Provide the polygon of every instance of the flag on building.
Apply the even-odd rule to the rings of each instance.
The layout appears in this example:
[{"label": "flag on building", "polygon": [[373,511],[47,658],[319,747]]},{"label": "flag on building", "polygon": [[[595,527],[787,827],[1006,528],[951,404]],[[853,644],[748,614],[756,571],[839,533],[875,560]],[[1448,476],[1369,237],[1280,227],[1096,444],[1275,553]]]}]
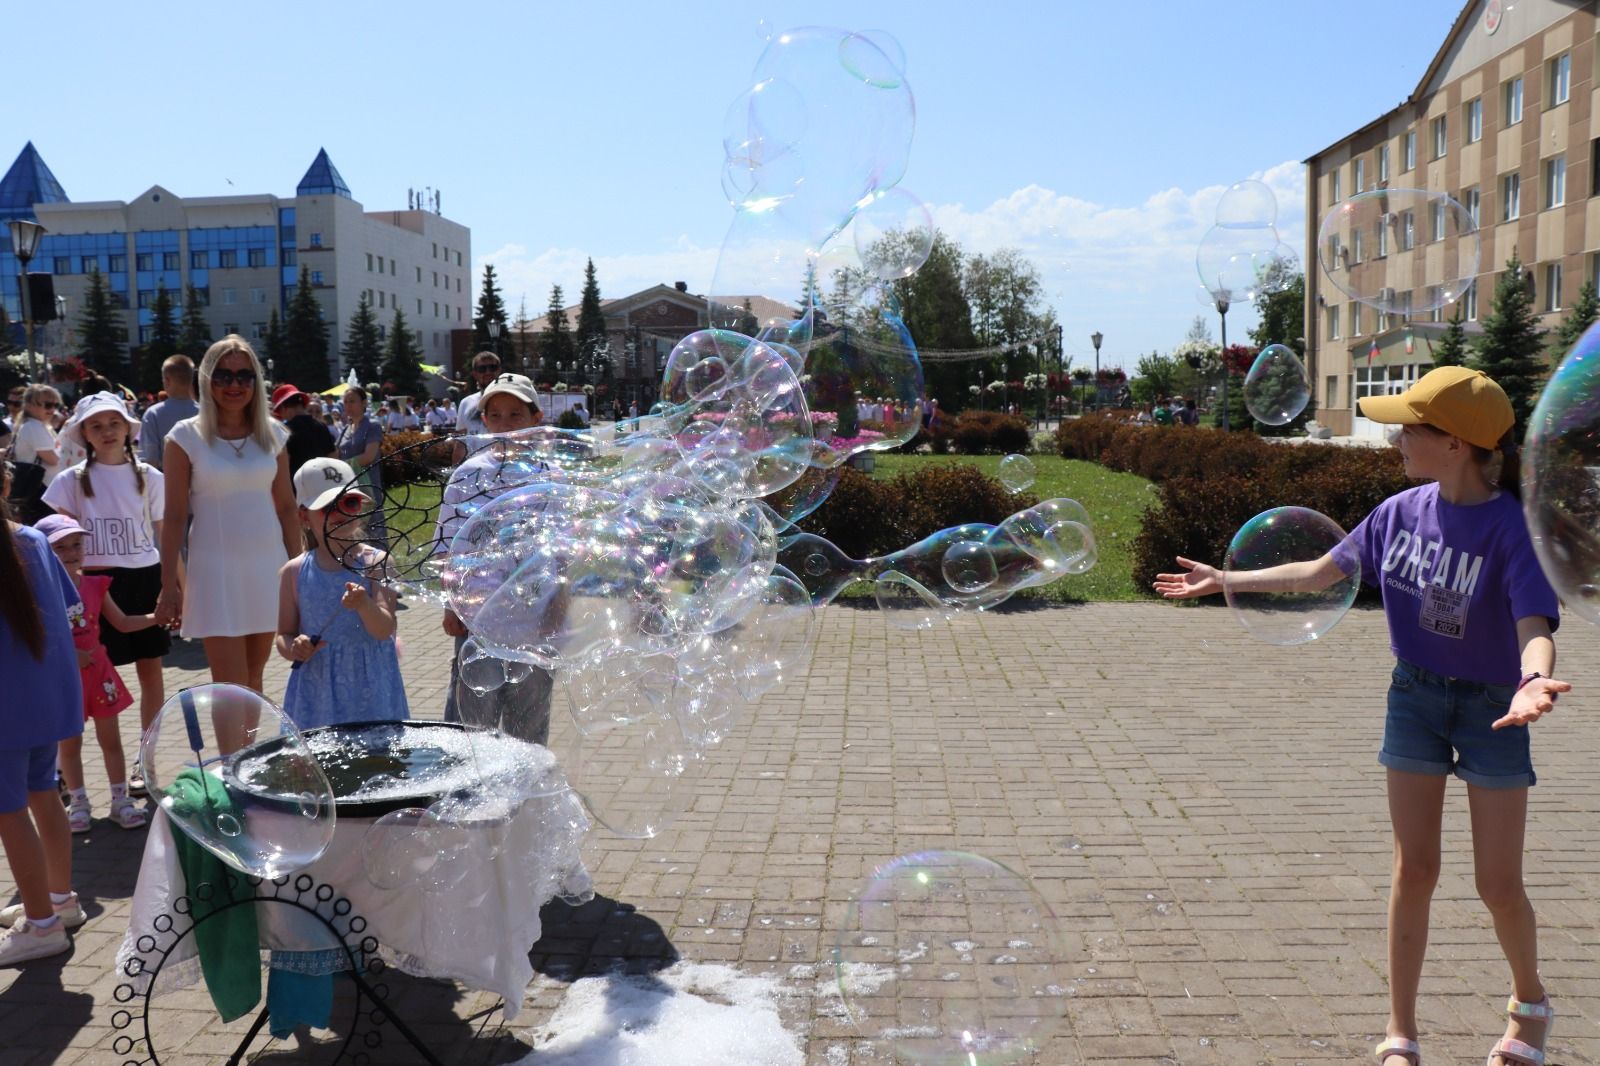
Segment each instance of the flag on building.
[{"label": "flag on building", "polygon": [[1405,341],[1405,350],[1407,355],[1414,354],[1414,332],[1408,328]]},{"label": "flag on building", "polygon": [[1378,356],[1379,352],[1379,347],[1375,337],[1372,341],[1367,354],[1367,362],[1370,367],[1374,358]]}]

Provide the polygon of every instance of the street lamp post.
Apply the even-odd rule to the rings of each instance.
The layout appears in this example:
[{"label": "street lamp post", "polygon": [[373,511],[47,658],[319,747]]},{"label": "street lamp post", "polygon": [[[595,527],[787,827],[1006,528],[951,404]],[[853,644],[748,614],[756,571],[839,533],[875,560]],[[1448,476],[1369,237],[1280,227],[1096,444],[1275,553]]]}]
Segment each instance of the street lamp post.
[{"label": "street lamp post", "polygon": [[18,275],[20,307],[23,316],[30,371],[30,375],[35,382],[42,380],[34,341],[34,327],[30,295],[27,282],[27,267],[37,250],[40,239],[46,231],[44,226],[34,221],[15,219],[8,222],[13,252],[19,263]]},{"label": "street lamp post", "polygon": [[1093,384],[1094,392],[1094,407],[1097,411],[1099,406],[1100,372],[1100,352],[1104,334],[1097,330],[1090,335],[1095,354],[1095,372]]},{"label": "street lamp post", "polygon": [[1010,415],[1009,404],[1009,382],[1010,378],[1009,367],[1009,361],[1002,364],[1003,377],[1002,378],[1002,408],[1004,413]]},{"label": "street lamp post", "polygon": [[978,404],[980,412],[983,409],[983,403],[986,387],[984,371],[980,365],[978,370],[979,382]]},{"label": "street lamp post", "polygon": [[1227,352],[1226,331],[1226,315],[1230,307],[1229,292],[1225,289],[1219,289],[1215,296],[1215,304],[1221,320],[1221,354],[1222,374],[1221,397],[1221,426],[1224,431],[1230,429],[1228,397],[1228,383],[1230,375]]},{"label": "street lamp post", "polygon": [[485,324],[486,330],[489,336],[491,343],[491,347],[495,352],[497,359],[500,357],[499,345],[499,341],[501,333],[501,326],[499,321],[491,318]]}]

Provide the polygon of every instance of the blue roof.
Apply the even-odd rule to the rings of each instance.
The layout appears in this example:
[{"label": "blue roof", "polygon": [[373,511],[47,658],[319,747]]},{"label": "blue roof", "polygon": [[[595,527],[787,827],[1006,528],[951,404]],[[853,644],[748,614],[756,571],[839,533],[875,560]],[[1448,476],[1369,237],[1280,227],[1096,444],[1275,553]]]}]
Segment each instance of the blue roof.
[{"label": "blue roof", "polygon": [[317,156],[297,186],[296,194],[302,196],[307,195],[328,194],[352,198],[350,190],[329,157],[325,149],[319,149]]},{"label": "blue roof", "polygon": [[61,185],[29,141],[0,181],[0,219],[33,218],[35,204],[69,201]]}]

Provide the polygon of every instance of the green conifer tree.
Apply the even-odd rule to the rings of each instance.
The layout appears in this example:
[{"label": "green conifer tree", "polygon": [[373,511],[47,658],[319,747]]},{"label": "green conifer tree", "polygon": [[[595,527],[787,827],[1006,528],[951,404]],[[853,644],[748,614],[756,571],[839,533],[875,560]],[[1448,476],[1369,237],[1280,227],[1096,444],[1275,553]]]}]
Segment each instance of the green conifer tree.
[{"label": "green conifer tree", "polygon": [[396,394],[414,397],[423,396],[424,386],[418,344],[405,319],[402,311],[396,308],[384,349],[384,360],[380,371],[381,379],[386,386],[391,386]]},{"label": "green conifer tree", "polygon": [[78,326],[78,356],[87,368],[111,376],[116,376],[123,366],[126,332],[123,315],[113,302],[108,284],[97,268],[90,272],[89,284]]},{"label": "green conifer tree", "polygon": [[369,299],[364,291],[358,303],[357,309],[351,320],[344,344],[341,348],[341,357],[345,368],[355,370],[358,380],[363,384],[378,380],[384,355],[384,347],[378,324]]},{"label": "green conifer tree", "polygon": [[601,306],[601,297],[595,268],[591,257],[586,265],[576,332],[577,351],[586,362],[593,358],[594,353],[607,341],[604,316]]},{"label": "green conifer tree", "polygon": [[304,391],[319,391],[331,385],[331,375],[328,362],[328,327],[323,318],[321,305],[315,294],[308,268],[302,265],[295,291],[289,303],[283,329],[283,357],[277,361],[279,380],[291,382]]},{"label": "green conifer tree", "polygon": [[1458,305],[1447,325],[1439,342],[1433,346],[1432,354],[1434,366],[1465,365],[1469,354],[1464,328],[1464,310]]},{"label": "green conifer tree", "polygon": [[1482,321],[1483,333],[1474,346],[1474,356],[1471,365],[1493,378],[1506,392],[1516,417],[1513,429],[1516,439],[1520,440],[1549,369],[1543,356],[1545,333],[1538,325],[1528,278],[1515,252],[1496,283],[1492,309]]},{"label": "green conifer tree", "polygon": [[180,329],[178,351],[189,356],[198,363],[213,341],[212,330],[206,319],[199,292],[192,284],[186,288],[184,309]]},{"label": "green conifer tree", "polygon": [[[473,321],[473,352],[488,350],[496,353],[505,366],[514,350],[504,302],[493,264],[486,264],[477,309]],[[499,325],[499,336],[497,340],[491,338],[489,327],[490,322]]]},{"label": "green conifer tree", "polygon": [[560,284],[552,286],[547,313],[547,327],[541,342],[541,358],[545,374],[554,380],[560,365],[574,361],[575,349],[564,307],[564,296]]},{"label": "green conifer tree", "polygon": [[1552,334],[1550,344],[1550,357],[1558,364],[1576,345],[1578,341],[1600,316],[1600,301],[1593,280],[1586,280],[1580,290],[1576,300],[1559,326]]}]

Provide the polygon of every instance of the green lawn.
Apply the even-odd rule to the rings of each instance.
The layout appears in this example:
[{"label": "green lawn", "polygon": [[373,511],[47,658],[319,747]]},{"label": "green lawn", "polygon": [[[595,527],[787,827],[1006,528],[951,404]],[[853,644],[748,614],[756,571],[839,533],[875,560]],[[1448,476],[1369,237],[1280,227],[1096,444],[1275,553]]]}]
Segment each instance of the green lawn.
[{"label": "green lawn", "polygon": [[[1143,598],[1132,582],[1132,550],[1144,510],[1157,502],[1152,483],[1136,475],[1115,472],[1093,463],[1065,459],[1052,455],[1030,455],[1038,473],[1036,483],[1028,490],[1042,499],[1065,497],[1077,500],[1089,511],[1098,545],[1098,564],[1082,576],[1069,576],[1039,590],[1031,590],[1021,595],[1054,602],[1127,601]],[[977,466],[992,477],[1003,456],[933,456],[878,453],[875,476],[890,477],[934,464],[964,463]]]}]

